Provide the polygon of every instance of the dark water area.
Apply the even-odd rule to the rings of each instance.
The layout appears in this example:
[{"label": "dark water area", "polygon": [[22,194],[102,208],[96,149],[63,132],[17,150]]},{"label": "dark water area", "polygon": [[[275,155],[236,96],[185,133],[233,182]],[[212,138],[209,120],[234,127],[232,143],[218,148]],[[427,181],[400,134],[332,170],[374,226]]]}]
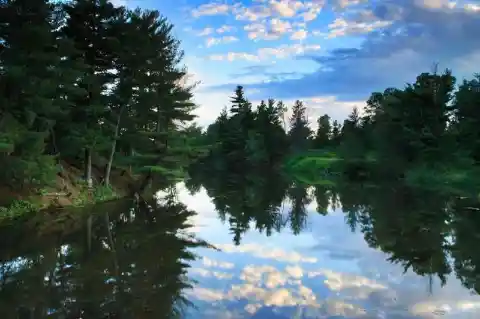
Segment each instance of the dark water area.
[{"label": "dark water area", "polygon": [[334,186],[317,186],[305,185],[280,175],[242,174],[231,176],[207,174],[207,178],[195,177],[145,201],[126,200],[107,203],[84,209],[40,213],[0,225],[0,318],[267,318],[480,318],[480,204],[477,198],[465,198],[439,191],[415,189],[402,185],[380,185],[339,182]]}]

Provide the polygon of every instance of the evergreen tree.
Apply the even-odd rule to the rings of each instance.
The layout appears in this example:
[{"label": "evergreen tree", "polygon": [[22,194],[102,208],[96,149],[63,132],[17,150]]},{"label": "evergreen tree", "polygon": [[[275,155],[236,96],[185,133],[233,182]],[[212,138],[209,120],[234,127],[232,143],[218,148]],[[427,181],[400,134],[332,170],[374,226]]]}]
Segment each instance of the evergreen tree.
[{"label": "evergreen tree", "polygon": [[326,114],[318,118],[317,122],[318,126],[316,134],[314,140],[314,147],[319,148],[324,148],[329,146],[331,138],[332,130],[332,128],[330,122],[330,117]]},{"label": "evergreen tree", "polygon": [[455,94],[454,105],[455,114],[454,123],[454,133],[460,150],[466,151],[476,162],[480,162],[480,108],[478,107],[480,104],[480,82],[480,74],[476,74],[473,80],[464,80]]},{"label": "evergreen tree", "polygon": [[294,152],[302,151],[307,149],[309,145],[309,139],[312,133],[309,127],[306,112],[306,108],[301,101],[297,100],[294,104],[292,108],[292,114],[290,120],[290,128],[288,134],[290,140],[290,144],[291,148]]},{"label": "evergreen tree", "polygon": [[106,127],[100,123],[107,121],[108,110],[107,106],[108,100],[106,93],[108,86],[113,84],[115,77],[113,73],[115,56],[115,48],[119,47],[118,38],[115,37],[114,26],[117,19],[122,18],[123,10],[116,8],[106,0],[77,0],[72,3],[65,5],[65,10],[68,15],[68,19],[63,31],[67,37],[73,41],[77,50],[72,59],[81,58],[86,67],[84,74],[77,84],[87,92],[82,96],[76,97],[74,101],[75,106],[71,111],[68,126],[58,127],[59,135],[64,137],[63,144],[66,149],[71,149],[74,154],[83,149],[85,153],[85,178],[89,186],[92,187],[92,152],[108,149],[108,144]]},{"label": "evergreen tree", "polygon": [[45,153],[47,144],[51,133],[56,122],[66,110],[62,98],[62,93],[69,89],[68,77],[72,75],[66,68],[68,64],[62,60],[63,53],[66,48],[65,43],[57,40],[56,33],[53,28],[55,20],[54,6],[46,1],[36,0],[29,2],[12,0],[4,3],[0,8],[0,16],[4,19],[0,25],[1,58],[0,97],[0,147],[2,152],[1,163],[7,169],[2,172],[2,178],[8,184],[14,187],[31,185],[53,180],[56,172],[53,158]]}]

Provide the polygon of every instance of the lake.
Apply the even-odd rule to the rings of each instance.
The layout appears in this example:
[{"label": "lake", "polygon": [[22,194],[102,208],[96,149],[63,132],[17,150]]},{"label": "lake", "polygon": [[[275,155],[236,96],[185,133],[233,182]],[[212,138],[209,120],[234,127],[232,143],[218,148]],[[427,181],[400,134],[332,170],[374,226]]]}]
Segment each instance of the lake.
[{"label": "lake", "polygon": [[242,176],[232,179],[211,178],[203,183],[193,181],[159,193],[157,198],[138,202],[127,200],[106,203],[81,210],[67,209],[28,216],[0,225],[0,318],[267,318],[480,318],[480,267],[480,255],[477,248],[480,236],[479,199],[463,198],[436,190],[419,190],[400,185],[366,185],[345,183],[335,186],[322,185],[314,187],[272,178],[260,182],[255,177]]}]

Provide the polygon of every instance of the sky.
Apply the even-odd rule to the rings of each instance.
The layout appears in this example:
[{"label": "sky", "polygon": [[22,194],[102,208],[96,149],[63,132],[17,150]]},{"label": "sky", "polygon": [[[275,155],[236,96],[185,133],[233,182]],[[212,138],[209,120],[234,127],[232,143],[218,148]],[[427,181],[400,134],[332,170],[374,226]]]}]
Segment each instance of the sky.
[{"label": "sky", "polygon": [[[329,214],[325,216],[316,213],[316,204],[314,200],[307,208],[308,213],[307,228],[295,236],[287,226],[281,233],[274,232],[270,237],[258,232],[253,224],[243,236],[240,246],[233,245],[233,237],[228,224],[219,219],[214,205],[204,189],[192,196],[183,186],[179,185],[179,200],[197,213],[191,219],[189,232],[220,249],[200,248],[195,251],[199,257],[191,265],[188,276],[197,282],[193,288],[185,291],[188,298],[197,308],[190,309],[187,318],[212,319],[260,318],[265,319],[306,318],[361,318],[418,319],[451,318],[460,319],[477,318],[480,314],[480,297],[472,294],[464,288],[454,274],[448,275],[446,285],[441,287],[438,278],[434,278],[430,292],[428,278],[419,276],[409,270],[405,274],[402,266],[387,261],[389,255],[368,246],[361,231],[353,232],[345,222],[342,210],[329,208]],[[286,215],[291,207],[287,201],[281,210]]]},{"label": "sky", "polygon": [[304,101],[310,121],[326,113],[334,119],[343,120],[355,105],[361,109],[372,92],[381,91],[392,86],[401,87],[421,73],[432,71],[436,62],[440,71],[450,67],[460,81],[480,71],[477,67],[480,63],[480,0],[278,0],[216,0],[114,0],[117,4],[158,10],[175,25],[174,33],[181,41],[185,56],[184,61],[194,81],[200,81],[195,92],[195,100],[199,107],[196,112],[198,124],[207,125],[214,121],[223,107],[229,105],[229,98],[237,85],[244,85],[246,96],[256,105],[261,99],[276,98],[290,105],[297,99]]}]

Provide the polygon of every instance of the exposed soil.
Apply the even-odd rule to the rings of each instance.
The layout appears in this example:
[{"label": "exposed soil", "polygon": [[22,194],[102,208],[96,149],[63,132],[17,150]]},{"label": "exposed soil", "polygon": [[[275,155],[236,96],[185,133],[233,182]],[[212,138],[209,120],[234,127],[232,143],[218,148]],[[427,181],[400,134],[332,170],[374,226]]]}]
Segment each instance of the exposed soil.
[{"label": "exposed soil", "polygon": [[[0,186],[0,206],[7,205],[15,200],[25,200],[34,201],[41,204],[42,207],[56,206],[64,207],[72,205],[76,199],[80,196],[83,187],[82,183],[83,169],[73,164],[62,161],[61,165],[63,169],[56,177],[55,186],[46,188],[42,195],[36,194],[26,191],[23,193],[16,193],[11,191],[9,187]],[[127,195],[131,185],[135,182],[135,178],[128,172],[124,170],[118,170],[112,169],[110,180],[110,184],[115,193],[121,196]],[[101,159],[96,159],[95,164],[92,163],[92,177],[95,186],[101,184],[104,174],[104,165]]]}]

